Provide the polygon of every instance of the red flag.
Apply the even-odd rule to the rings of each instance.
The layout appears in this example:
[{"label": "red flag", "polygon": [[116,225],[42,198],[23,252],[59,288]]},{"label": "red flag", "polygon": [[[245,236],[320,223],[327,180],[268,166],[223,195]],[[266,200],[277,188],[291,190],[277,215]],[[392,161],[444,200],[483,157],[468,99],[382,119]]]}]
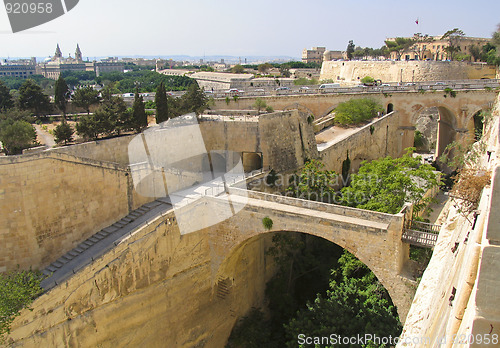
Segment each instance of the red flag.
[{"label": "red flag", "polygon": [[419,19],[417,18],[415,22],[418,26],[419,23]]}]

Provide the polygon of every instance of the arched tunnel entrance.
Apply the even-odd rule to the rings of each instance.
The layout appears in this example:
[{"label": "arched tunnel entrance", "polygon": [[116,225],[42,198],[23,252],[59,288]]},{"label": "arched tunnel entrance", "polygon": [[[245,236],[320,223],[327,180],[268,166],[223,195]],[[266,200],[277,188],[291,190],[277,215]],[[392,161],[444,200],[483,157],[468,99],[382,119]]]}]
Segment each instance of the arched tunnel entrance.
[{"label": "arched tunnel entrance", "polygon": [[436,149],[435,153],[437,158],[443,154],[447,146],[452,143],[455,139],[457,134],[457,123],[455,115],[448,109],[444,107],[438,107],[439,114],[438,129],[438,137]]},{"label": "arched tunnel entrance", "polygon": [[[283,325],[296,318],[298,309],[304,316],[317,314],[323,309],[321,305],[308,313],[306,302],[313,303],[319,293],[324,301],[325,310],[334,307],[336,312],[330,319],[352,323],[356,321],[355,313],[357,309],[366,314],[370,309],[361,309],[355,306],[355,310],[349,300],[363,302],[361,290],[356,287],[369,279],[371,290],[363,289],[372,296],[387,304],[388,322],[393,324],[393,336],[397,336],[401,329],[395,308],[388,293],[367,266],[350,254],[344,254],[344,249],[336,244],[326,239],[306,233],[281,231],[261,234],[250,238],[234,248],[219,267],[213,292],[214,298],[218,301],[227,301],[231,303],[228,314],[232,314],[232,334],[229,342],[238,342],[239,335],[246,330],[266,334],[266,328],[274,332],[274,339],[281,334],[285,340],[292,330],[283,330]],[[256,329],[253,318],[260,316],[264,325]],[[345,290],[352,293],[336,297],[337,293]],[[352,333],[340,330],[338,335],[347,335]],[[225,329],[228,338],[231,331],[228,325]],[[324,324],[329,325],[329,319],[323,318]],[[339,330],[332,322],[331,330]],[[334,284],[331,288],[329,282],[334,280]],[[329,289],[336,293],[328,295]],[[284,342],[278,340],[281,347]],[[351,312],[345,308],[350,307]],[[346,295],[350,298],[341,297]]]},{"label": "arched tunnel entrance", "polygon": [[413,145],[417,150],[417,152],[424,155],[429,161],[438,160],[438,163],[444,172],[450,172],[450,169],[443,163],[439,163],[439,158],[446,152],[448,158],[452,158],[454,154],[452,149],[447,149],[448,145],[456,141],[466,141],[460,134],[465,132],[459,128],[459,124],[456,116],[449,108],[442,106],[422,108],[411,118],[411,123],[414,128],[413,137]]},{"label": "arched tunnel entrance", "polygon": [[251,172],[255,170],[261,169],[262,167],[263,162],[262,153],[248,152],[243,152],[242,155],[242,161],[245,174],[246,173]]}]

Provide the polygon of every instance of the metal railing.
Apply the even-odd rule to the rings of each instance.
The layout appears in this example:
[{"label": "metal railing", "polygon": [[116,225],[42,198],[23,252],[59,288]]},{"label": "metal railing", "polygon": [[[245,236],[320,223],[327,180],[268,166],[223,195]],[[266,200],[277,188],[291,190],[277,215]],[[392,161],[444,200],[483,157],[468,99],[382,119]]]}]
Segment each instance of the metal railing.
[{"label": "metal railing", "polygon": [[211,183],[211,186],[205,189],[204,194],[206,196],[217,196],[224,192],[229,188],[238,185],[236,184],[244,183],[244,187],[246,190],[246,181],[248,178],[263,174],[269,171],[271,169],[265,167],[249,172],[245,172],[244,175],[236,175],[233,177],[225,176],[223,181]]},{"label": "metal railing", "polygon": [[426,232],[410,230],[405,229],[403,234],[402,241],[412,245],[430,248],[434,247],[436,243],[438,238],[438,234]]},{"label": "metal railing", "polygon": [[441,225],[434,224],[418,221],[410,220],[407,225],[403,230],[402,241],[407,243],[413,245],[430,248],[434,247],[437,241],[439,234],[439,230],[441,229]]},{"label": "metal railing", "polygon": [[433,224],[420,221],[410,220],[407,229],[413,230],[438,234],[441,228],[441,225]]},{"label": "metal railing", "polygon": [[[475,80],[452,80],[426,81],[410,82],[406,81],[402,83],[391,83],[385,86],[361,86],[341,87],[331,88],[327,90],[320,90],[318,85],[313,85],[305,86],[309,89],[302,89],[298,86],[291,86],[289,90],[283,91],[276,91],[274,87],[258,88],[249,88],[237,95],[240,97],[278,96],[325,94],[360,93],[358,92],[373,93],[414,92],[423,91],[440,91],[446,88],[450,88],[454,90],[481,90],[487,88],[498,88],[500,84],[498,79],[485,79],[479,80]],[[209,94],[215,98],[224,98],[227,96],[232,96],[235,94],[229,94],[224,90],[217,90]],[[261,89],[258,91],[255,89]]]}]

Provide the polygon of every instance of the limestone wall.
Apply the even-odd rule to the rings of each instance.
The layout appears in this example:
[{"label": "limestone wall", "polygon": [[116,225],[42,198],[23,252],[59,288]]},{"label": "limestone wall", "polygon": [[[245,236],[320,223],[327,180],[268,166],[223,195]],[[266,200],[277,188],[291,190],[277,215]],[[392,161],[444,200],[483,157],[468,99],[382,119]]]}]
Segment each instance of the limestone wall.
[{"label": "limestone wall", "polygon": [[270,167],[277,171],[281,171],[296,168],[303,165],[307,159],[313,158],[317,158],[317,148],[312,125],[309,125],[306,119],[307,115],[301,113],[296,110],[264,115],[259,118],[259,136],[261,140],[261,147],[264,154],[263,162],[265,167]]},{"label": "limestone wall", "polygon": [[[442,229],[431,260],[423,276],[414,299],[403,330],[402,341],[397,347],[497,347],[500,341],[500,306],[498,269],[500,262],[500,230],[496,208],[500,202],[500,159],[499,126],[500,104],[498,102],[485,133],[485,149],[477,159],[476,166],[489,170],[494,174],[492,185],[484,189],[478,209],[477,220],[471,214],[467,218],[458,212],[453,202],[449,203],[450,210]],[[423,338],[428,341],[416,343],[411,340]],[[489,344],[485,344],[485,337],[490,339]],[[492,341],[494,334],[497,339],[496,344]]]},{"label": "limestone wall", "polygon": [[62,153],[83,158],[88,158],[99,161],[111,162],[118,163],[125,166],[129,165],[128,156],[128,146],[134,135],[124,136],[109,139],[93,141],[65,147],[60,147],[49,150],[58,153]]},{"label": "limestone wall", "polygon": [[132,192],[130,177],[126,168],[117,164],[100,162],[56,153],[38,155],[6,157],[0,159],[0,236],[0,271],[12,270],[17,268],[26,269],[30,267],[37,268],[45,266],[99,230],[111,224],[145,202],[143,198]]},{"label": "limestone wall", "polygon": [[263,167],[270,167],[279,171],[296,168],[303,165],[305,159],[317,157],[316,143],[312,126],[307,123],[306,116],[295,110],[261,115],[257,117],[249,117],[247,121],[242,119],[232,120],[226,116],[223,120],[202,120],[200,126],[206,147],[209,151],[214,149],[227,150],[238,152],[253,152],[262,154]]},{"label": "limestone wall", "polygon": [[453,62],[439,61],[328,61],[323,63],[321,71],[320,80],[331,79],[335,81],[348,84],[357,83],[365,76],[370,76],[376,79],[380,79],[384,82],[409,82],[428,81],[451,80],[479,79],[486,78],[492,79],[496,77],[496,71],[495,67],[480,63]]},{"label": "limestone wall", "polygon": [[106,254],[79,272],[62,285],[41,296],[32,305],[33,311],[24,311],[13,324],[8,343],[10,347],[126,347],[223,347],[237,319],[247,313],[252,306],[263,306],[265,284],[275,272],[272,256],[265,255],[265,251],[271,244],[272,234],[267,234],[248,240],[233,251],[224,264],[224,274],[217,274],[218,269],[212,269],[213,260],[212,253],[213,248],[210,231],[204,230],[181,236],[178,227],[174,222],[174,214],[170,213],[151,222]]},{"label": "limestone wall", "polygon": [[333,170],[338,173],[342,173],[342,162],[347,159],[347,153],[351,162],[351,166],[350,173],[357,172],[362,161],[366,160],[370,161],[378,158],[388,156],[397,157],[402,153],[401,140],[404,136],[403,131],[398,129],[399,123],[399,116],[398,112],[393,112],[385,116],[375,120],[363,127],[355,133],[339,141],[320,151],[320,158],[328,170]]}]

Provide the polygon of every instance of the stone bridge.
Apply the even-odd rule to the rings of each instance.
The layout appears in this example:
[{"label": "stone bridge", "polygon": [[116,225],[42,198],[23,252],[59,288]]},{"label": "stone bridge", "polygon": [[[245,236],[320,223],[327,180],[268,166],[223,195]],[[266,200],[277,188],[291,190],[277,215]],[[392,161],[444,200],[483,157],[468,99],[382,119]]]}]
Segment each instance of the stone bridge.
[{"label": "stone bridge", "polygon": [[[414,292],[413,283],[403,276],[403,267],[408,257],[408,245],[400,241],[406,213],[393,215],[237,189],[229,188],[229,195],[204,196],[176,211],[172,209],[159,213],[114,242],[114,247],[101,255],[81,254],[80,257],[92,257],[93,262],[80,269],[36,300],[32,305],[33,311],[24,311],[14,324],[9,343],[13,346],[78,346],[82,347],[111,346],[193,346],[220,347],[224,345],[237,319],[247,313],[250,308],[263,305],[265,284],[275,274],[274,260],[264,252],[270,246],[273,233],[299,232],[321,237],[350,251],[371,269],[388,291],[403,321],[408,312]],[[227,208],[228,196],[232,207],[241,210],[233,216],[216,225],[183,235],[175,219],[182,213],[192,216],[194,223],[203,221],[208,214],[214,214]],[[273,226],[269,231],[264,228],[261,220],[267,216],[273,220]]]},{"label": "stone bridge", "polygon": [[[402,149],[413,146],[414,134],[416,122],[421,112],[430,107],[437,107],[440,115],[438,130],[439,138],[436,151],[438,156],[442,153],[447,144],[455,140],[457,134],[465,134],[469,137],[474,137],[474,123],[473,116],[482,110],[488,110],[492,107],[497,95],[494,89],[457,89],[455,98],[443,90],[410,91],[407,89],[402,91],[392,90],[386,93],[379,91],[374,91],[338,93],[304,95],[266,96],[259,97],[275,109],[283,110],[294,109],[314,115],[316,119],[322,118],[332,112],[340,103],[355,98],[371,98],[382,104],[388,113],[394,110],[400,115],[399,126],[403,143]],[[253,108],[256,97],[241,97],[236,102],[231,100],[229,105],[222,99],[215,100],[215,109],[224,109],[231,108],[244,110]]]}]

